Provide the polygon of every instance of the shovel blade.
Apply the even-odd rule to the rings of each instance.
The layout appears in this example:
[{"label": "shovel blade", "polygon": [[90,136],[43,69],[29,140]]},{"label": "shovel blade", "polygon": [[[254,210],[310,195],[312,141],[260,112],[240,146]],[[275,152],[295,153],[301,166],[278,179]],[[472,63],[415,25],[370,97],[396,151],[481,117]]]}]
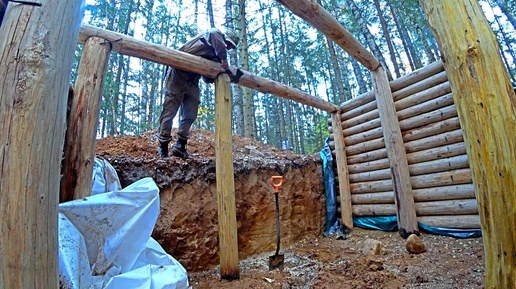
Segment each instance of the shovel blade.
[{"label": "shovel blade", "polygon": [[276,269],[283,270],[284,266],[284,255],[282,254],[279,254],[275,255],[269,256],[269,271]]}]

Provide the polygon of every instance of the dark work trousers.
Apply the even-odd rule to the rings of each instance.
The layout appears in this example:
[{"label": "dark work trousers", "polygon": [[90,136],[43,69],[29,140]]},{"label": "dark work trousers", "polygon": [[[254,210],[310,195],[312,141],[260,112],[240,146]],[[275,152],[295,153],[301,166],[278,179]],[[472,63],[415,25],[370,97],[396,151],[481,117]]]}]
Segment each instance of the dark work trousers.
[{"label": "dark work trousers", "polygon": [[179,126],[177,135],[179,139],[187,140],[189,138],[191,126],[196,119],[200,102],[199,93],[199,82],[200,76],[196,74],[179,70],[170,67],[166,77],[165,88],[165,99],[163,105],[163,109],[160,116],[160,126],[157,135],[160,142],[170,142],[172,139],[171,132],[173,120],[180,108],[180,115]]}]

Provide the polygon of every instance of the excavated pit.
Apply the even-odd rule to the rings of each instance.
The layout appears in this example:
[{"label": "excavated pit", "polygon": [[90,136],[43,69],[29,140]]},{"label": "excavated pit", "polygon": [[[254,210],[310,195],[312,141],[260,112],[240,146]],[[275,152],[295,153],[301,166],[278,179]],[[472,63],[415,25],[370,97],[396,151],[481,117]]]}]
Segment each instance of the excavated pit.
[{"label": "excavated pit", "polygon": [[[107,159],[116,169],[123,187],[145,177],[152,177],[160,189],[161,211],[152,236],[159,242],[166,251],[183,264],[188,271],[202,271],[216,266],[219,262],[217,199],[215,167],[214,133],[195,129],[187,146],[192,159],[184,160],[173,157],[161,159],[157,154],[157,143],[153,130],[138,136],[110,137],[96,141],[96,155]],[[266,252],[273,252],[276,248],[276,230],[275,207],[273,189],[269,182],[272,175],[281,175],[285,179],[279,196],[281,227],[281,247],[285,248],[303,239],[320,237],[324,223],[325,209],[324,186],[322,172],[322,161],[318,155],[298,155],[238,136],[233,136],[234,180],[238,233],[238,250],[240,259]]]}]

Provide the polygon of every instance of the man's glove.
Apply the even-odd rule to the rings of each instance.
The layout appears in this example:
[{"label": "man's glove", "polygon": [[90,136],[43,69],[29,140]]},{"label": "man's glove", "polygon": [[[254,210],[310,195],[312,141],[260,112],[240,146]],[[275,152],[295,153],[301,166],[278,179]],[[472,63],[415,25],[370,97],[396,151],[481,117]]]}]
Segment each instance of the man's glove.
[{"label": "man's glove", "polygon": [[232,83],[238,83],[239,81],[239,80],[244,73],[240,70],[241,69],[231,67],[225,71],[228,75]]}]

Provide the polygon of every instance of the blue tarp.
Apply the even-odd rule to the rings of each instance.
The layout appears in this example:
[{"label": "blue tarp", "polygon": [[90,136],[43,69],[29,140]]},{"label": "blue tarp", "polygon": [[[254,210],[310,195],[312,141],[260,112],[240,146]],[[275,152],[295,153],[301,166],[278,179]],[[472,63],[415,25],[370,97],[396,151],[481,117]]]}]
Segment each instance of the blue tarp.
[{"label": "blue tarp", "polygon": [[[333,157],[329,145],[329,141],[327,138],[324,148],[321,150],[320,155],[323,161],[323,166],[326,201],[326,222],[323,233],[324,236],[328,236],[336,234],[342,234],[346,228],[345,228],[339,223],[337,217],[336,191],[334,181],[335,177],[333,169]],[[387,231],[394,231],[398,230],[397,220],[397,216],[368,216],[366,217],[354,217],[353,220],[354,226],[367,229],[373,229]],[[481,237],[481,229],[455,229],[434,227],[418,222],[419,228],[423,231],[434,234],[454,237],[459,238],[466,238]]]}]

